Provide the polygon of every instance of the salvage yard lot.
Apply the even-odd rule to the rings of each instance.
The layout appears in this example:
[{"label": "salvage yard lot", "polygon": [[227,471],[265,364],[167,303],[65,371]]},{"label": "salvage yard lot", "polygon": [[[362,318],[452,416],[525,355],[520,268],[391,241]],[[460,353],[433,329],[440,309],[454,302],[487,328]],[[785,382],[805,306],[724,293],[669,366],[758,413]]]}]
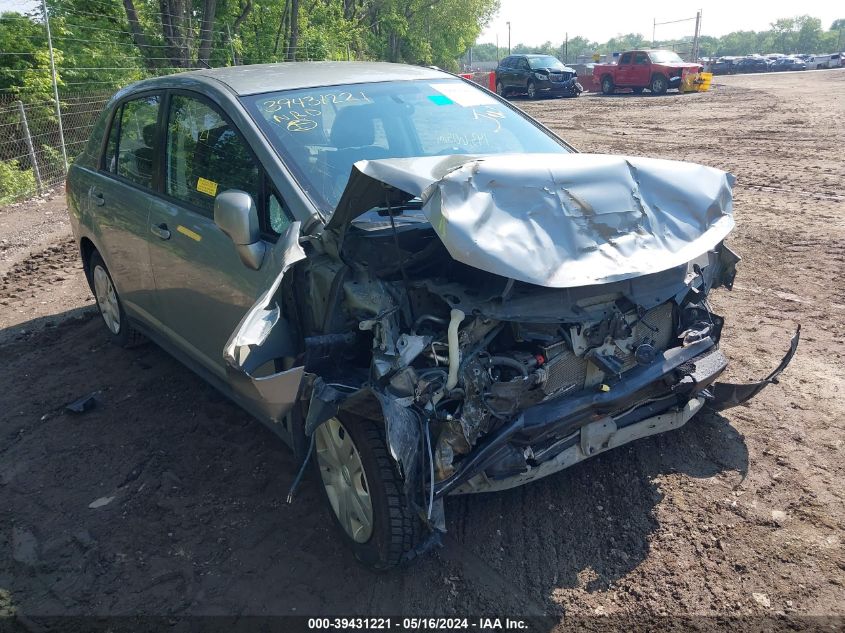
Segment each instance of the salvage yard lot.
[{"label": "salvage yard lot", "polygon": [[[109,345],[75,255],[61,197],[0,210],[0,350],[0,615],[18,611],[26,618],[67,614],[248,614],[587,615],[604,613],[845,615],[845,526],[843,433],[845,381],[845,69],[828,72],[719,78],[713,92],[659,97],[623,95],[516,103],[582,151],[632,154],[699,162],[734,173],[737,228],[727,241],[743,258],[733,292],[716,291],[713,308],[728,320],[722,346],[731,359],[730,377],[738,381],[763,376],[782,358],[796,324],[802,324],[802,345],[779,385],[768,388],[747,406],[696,418],[680,431],[639,441],[529,486],[499,494],[449,499],[444,547],[395,572],[377,575],[362,568],[338,539],[313,477],[307,477],[292,506],[283,502],[297,467],[288,448],[153,345],[123,351]],[[96,391],[97,407],[77,417],[62,412],[64,404]]]}]

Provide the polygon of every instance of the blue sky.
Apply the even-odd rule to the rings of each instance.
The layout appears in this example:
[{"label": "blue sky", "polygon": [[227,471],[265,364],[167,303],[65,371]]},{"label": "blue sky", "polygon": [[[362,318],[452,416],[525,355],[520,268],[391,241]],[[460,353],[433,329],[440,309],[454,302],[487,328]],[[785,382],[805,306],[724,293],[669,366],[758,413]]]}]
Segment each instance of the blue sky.
[{"label": "blue sky", "polygon": [[[655,18],[659,22],[695,17],[697,10],[702,9],[702,34],[720,36],[736,30],[767,30],[770,23],[780,18],[808,14],[821,19],[823,28],[827,29],[835,19],[845,18],[845,3],[838,0],[817,0],[805,3],[788,0],[710,0],[706,1],[664,0],[633,1],[563,2],[559,0],[501,0],[501,10],[481,35],[478,42],[494,42],[498,33],[500,46],[507,46],[508,30],[506,22],[511,21],[511,42],[535,45],[550,41],[556,44],[562,42],[567,31],[570,37],[580,35],[594,41],[603,42],[618,34],[638,32],[650,38]],[[668,39],[693,34],[694,20],[682,23],[657,27],[657,39]]]}]

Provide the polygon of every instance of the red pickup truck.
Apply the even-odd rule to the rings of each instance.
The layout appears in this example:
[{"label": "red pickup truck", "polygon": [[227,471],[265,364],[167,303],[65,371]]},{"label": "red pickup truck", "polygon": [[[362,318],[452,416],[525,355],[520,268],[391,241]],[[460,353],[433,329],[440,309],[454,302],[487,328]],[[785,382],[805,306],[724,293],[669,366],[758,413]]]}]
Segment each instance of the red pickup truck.
[{"label": "red pickup truck", "polygon": [[647,88],[654,94],[664,94],[669,88],[679,88],[684,78],[689,74],[696,74],[704,71],[700,64],[684,62],[675,52],[663,50],[640,50],[624,52],[616,64],[598,64],[594,66],[593,72],[595,80],[600,84],[603,94],[608,95],[612,94],[618,89],[629,88],[638,94]]}]

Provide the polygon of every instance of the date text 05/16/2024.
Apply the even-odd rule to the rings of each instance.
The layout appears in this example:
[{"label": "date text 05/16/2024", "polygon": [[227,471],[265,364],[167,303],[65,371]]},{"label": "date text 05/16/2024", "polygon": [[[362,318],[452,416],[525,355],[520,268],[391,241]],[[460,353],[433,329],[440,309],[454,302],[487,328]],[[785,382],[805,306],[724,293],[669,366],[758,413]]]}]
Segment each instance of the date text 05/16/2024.
[{"label": "date text 05/16/2024", "polygon": [[528,630],[527,621],[516,618],[482,617],[472,618],[448,617],[405,617],[401,618],[379,617],[336,617],[332,618],[308,618],[308,629],[316,631],[323,630],[358,630],[417,631],[472,630],[477,631]]}]

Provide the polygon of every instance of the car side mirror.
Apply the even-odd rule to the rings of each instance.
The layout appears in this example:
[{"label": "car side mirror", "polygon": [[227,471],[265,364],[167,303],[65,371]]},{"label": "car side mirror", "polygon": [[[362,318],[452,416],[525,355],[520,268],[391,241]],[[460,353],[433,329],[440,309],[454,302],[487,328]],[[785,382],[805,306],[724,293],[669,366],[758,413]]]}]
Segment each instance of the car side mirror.
[{"label": "car side mirror", "polygon": [[265,251],[265,245],[260,236],[260,230],[258,214],[254,200],[247,192],[231,189],[223,192],[216,196],[214,206],[214,222],[233,242],[244,265],[256,270],[260,268]]}]

